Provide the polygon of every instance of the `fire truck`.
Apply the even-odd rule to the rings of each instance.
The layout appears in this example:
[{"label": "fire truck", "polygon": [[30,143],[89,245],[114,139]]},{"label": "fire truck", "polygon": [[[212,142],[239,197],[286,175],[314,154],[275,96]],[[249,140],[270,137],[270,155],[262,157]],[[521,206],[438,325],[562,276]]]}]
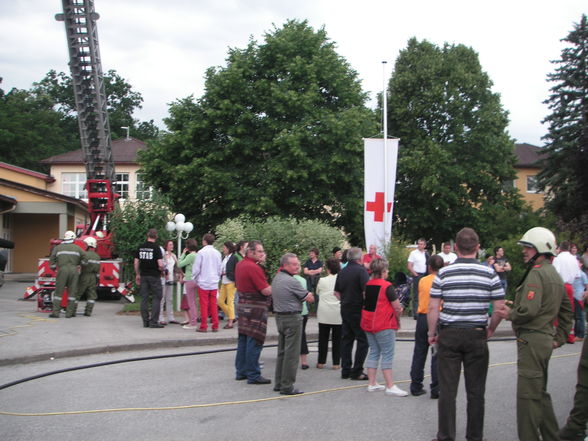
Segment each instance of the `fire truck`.
[{"label": "fire truck", "polygon": [[[86,186],[88,202],[89,224],[77,228],[76,244],[85,250],[84,238],[93,236],[97,242],[96,252],[102,257],[97,292],[119,295],[133,303],[134,299],[128,287],[120,279],[123,260],[114,258],[113,252],[112,234],[109,230],[109,216],[113,211],[117,202],[117,196],[114,189],[115,175],[105,89],[97,34],[96,21],[100,16],[94,11],[94,0],[62,0],[63,12],[55,15],[56,20],[64,22],[69,53],[70,67],[79,126],[82,151],[87,177]],[[49,266],[49,258],[40,258],[38,266],[38,271],[34,286],[28,287],[25,294],[25,299],[37,295],[39,310],[50,312],[55,288],[56,274]],[[63,294],[62,307],[67,307],[67,295]],[[53,239],[50,244],[51,248],[62,241]]]}]

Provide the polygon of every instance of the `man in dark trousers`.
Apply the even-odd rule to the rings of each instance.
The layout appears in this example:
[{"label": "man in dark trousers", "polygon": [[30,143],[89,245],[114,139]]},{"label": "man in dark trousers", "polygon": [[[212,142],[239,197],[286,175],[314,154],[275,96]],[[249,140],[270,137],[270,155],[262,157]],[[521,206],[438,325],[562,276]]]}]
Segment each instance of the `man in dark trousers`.
[{"label": "man in dark trousers", "polygon": [[[369,279],[368,272],[362,264],[362,249],[354,247],[348,250],[348,264],[339,274],[335,283],[334,294],[341,302],[342,332],[341,350],[342,378],[345,379],[349,378],[355,380],[368,380],[367,376],[363,371],[363,365],[369,349],[366,335],[360,326],[363,303],[363,292]],[[355,340],[357,343],[355,357],[352,366],[352,351]]]},{"label": "man in dark trousers", "polygon": [[[461,371],[463,367],[467,397],[467,416],[466,437],[467,441],[483,441],[485,405],[485,389],[489,360],[487,339],[492,336],[502,318],[497,312],[504,310],[504,292],[499,279],[493,269],[480,264],[476,257],[479,247],[479,239],[477,234],[472,228],[463,228],[456,236],[456,250],[459,258],[451,265],[441,268],[432,285],[427,316],[429,344],[438,346],[438,376],[440,389],[438,407],[438,431],[435,441],[456,441],[456,399]],[[491,302],[495,311],[488,325],[488,311]]]},{"label": "man in dark trousers", "polygon": [[239,294],[238,313],[238,343],[235,362],[236,372],[236,380],[247,380],[248,384],[260,385],[271,384],[270,380],[261,375],[259,359],[267,333],[267,321],[268,307],[272,289],[268,283],[264,272],[260,265],[265,259],[265,252],[261,242],[254,240],[249,242],[246,251],[246,256],[237,264],[235,272],[236,287]]},{"label": "man in dark trousers", "polygon": [[[164,325],[159,324],[159,317],[162,294],[161,273],[164,269],[164,265],[163,258],[160,246],[156,244],[158,234],[156,229],[150,229],[147,234],[147,240],[138,249],[135,254],[134,263],[134,267],[136,275],[136,285],[140,286],[141,306],[141,314],[144,327],[155,328],[163,328]],[[152,297],[151,312],[149,309],[149,297],[150,293]]]}]

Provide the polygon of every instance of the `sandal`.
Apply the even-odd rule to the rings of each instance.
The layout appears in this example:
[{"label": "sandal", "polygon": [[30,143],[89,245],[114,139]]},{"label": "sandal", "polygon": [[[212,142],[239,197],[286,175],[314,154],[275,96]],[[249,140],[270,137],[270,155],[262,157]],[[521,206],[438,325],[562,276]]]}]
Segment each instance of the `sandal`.
[{"label": "sandal", "polygon": [[224,326],[223,329],[232,329],[233,327],[233,325],[228,325],[228,324]]},{"label": "sandal", "polygon": [[356,377],[351,377],[351,380],[355,380],[360,381],[368,380],[368,376],[364,373],[363,373]]}]

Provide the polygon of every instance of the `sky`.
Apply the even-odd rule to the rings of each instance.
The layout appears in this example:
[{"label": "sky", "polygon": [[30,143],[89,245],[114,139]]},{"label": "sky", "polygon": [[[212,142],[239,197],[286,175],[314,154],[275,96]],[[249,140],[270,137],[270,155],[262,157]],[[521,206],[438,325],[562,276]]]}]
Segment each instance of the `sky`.
[{"label": "sky", "polygon": [[[375,98],[391,75],[398,54],[412,37],[438,44],[464,44],[478,52],[482,67],[494,83],[493,91],[500,94],[503,108],[509,112],[509,135],[517,141],[542,146],[547,129],[541,122],[550,112],[543,102],[549,95],[550,84],[545,79],[557,67],[549,61],[559,59],[565,45],[561,41],[588,10],[587,0],[496,0],[492,2],[471,0],[365,0],[359,1],[335,0],[95,0],[95,10],[101,15],[97,23],[103,72],[114,69],[144,97],[143,107],[133,115],[142,121],[153,119],[161,128],[171,102],[192,95],[198,98],[204,93],[204,75],[207,67],[225,66],[228,48],[245,48],[251,38],[262,43],[264,34],[282,26],[289,19],[305,20],[316,29],[323,27],[341,55],[358,74],[364,90],[370,93],[369,107],[376,108]],[[0,66],[1,88],[6,91],[14,88],[28,89],[51,69],[68,72],[68,54],[63,23],[55,21],[54,14],[62,12],[59,0],[0,0]]]}]

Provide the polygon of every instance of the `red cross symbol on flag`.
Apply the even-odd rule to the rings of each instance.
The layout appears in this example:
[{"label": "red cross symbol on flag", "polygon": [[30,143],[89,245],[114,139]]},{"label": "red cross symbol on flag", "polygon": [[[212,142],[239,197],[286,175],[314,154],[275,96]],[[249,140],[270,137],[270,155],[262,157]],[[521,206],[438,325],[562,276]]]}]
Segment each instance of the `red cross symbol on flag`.
[{"label": "red cross symbol on flag", "polygon": [[[375,192],[375,201],[368,201],[366,204],[366,211],[374,212],[374,222],[384,222],[384,192]],[[390,213],[392,206],[392,202],[388,202],[386,205],[386,211]]]}]

